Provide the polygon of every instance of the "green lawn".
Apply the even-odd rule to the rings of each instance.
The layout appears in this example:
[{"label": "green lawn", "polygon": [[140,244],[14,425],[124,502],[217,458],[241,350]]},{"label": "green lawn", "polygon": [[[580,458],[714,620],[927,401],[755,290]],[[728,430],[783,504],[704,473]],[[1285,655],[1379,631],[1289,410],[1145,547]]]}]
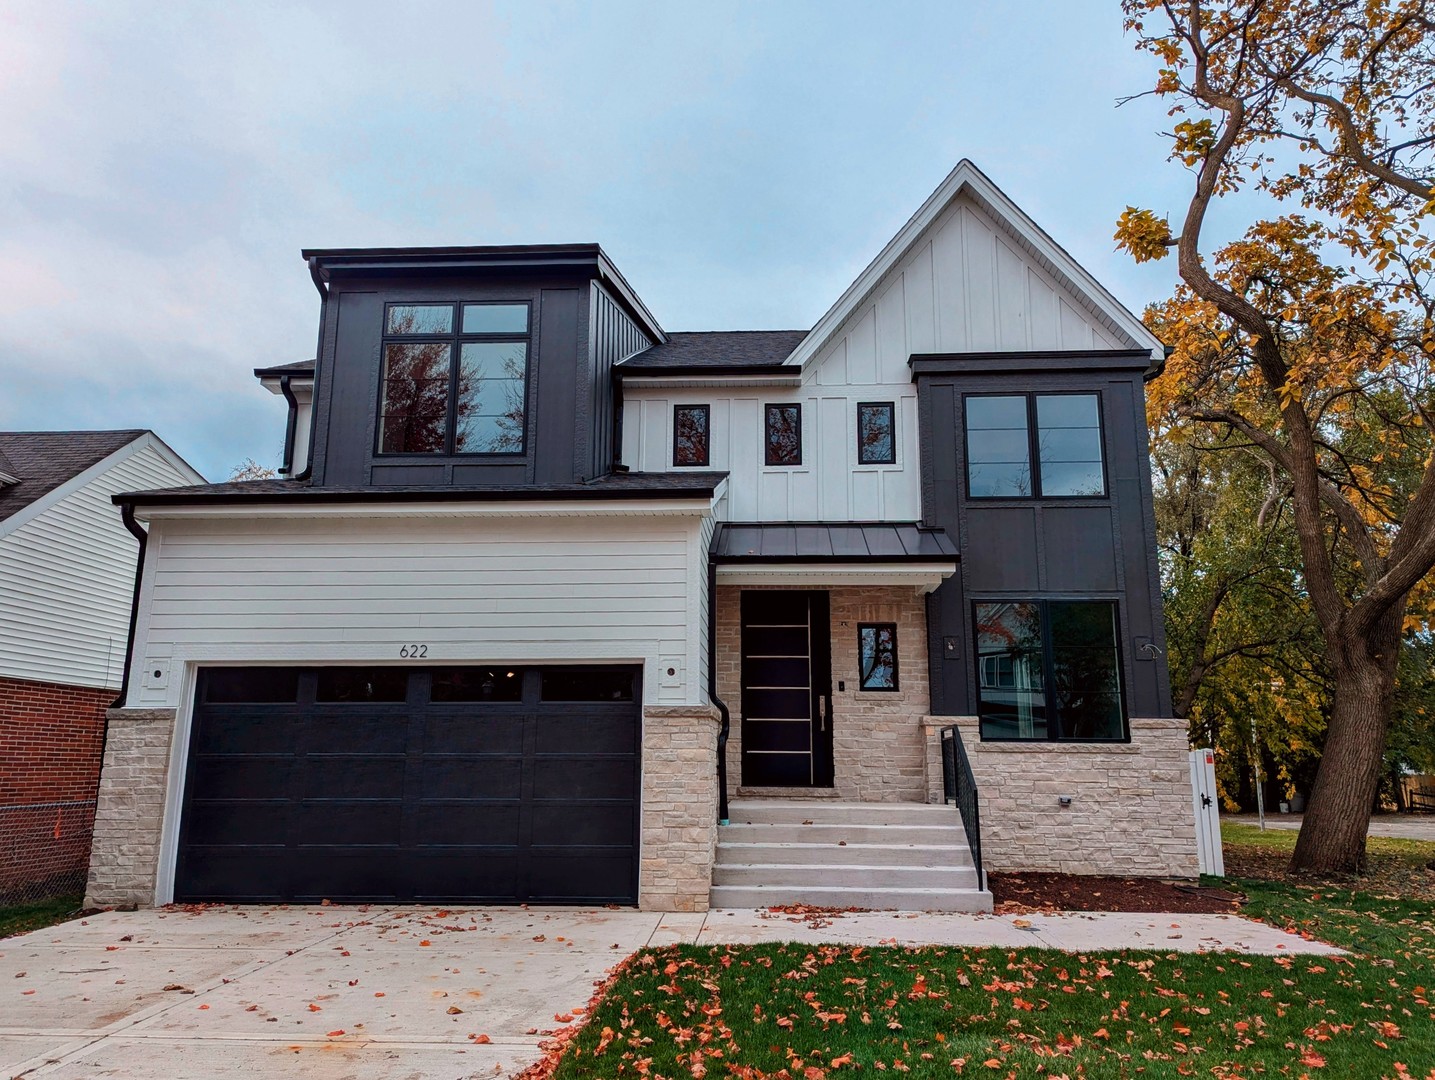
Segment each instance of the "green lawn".
[{"label": "green lawn", "polygon": [[[1225,884],[1247,894],[1246,914],[1351,949],[1350,957],[1261,957],[1133,952],[1076,955],[1044,950],[858,948],[835,946],[671,947],[640,952],[614,983],[558,1064],[555,1078],[634,1077],[820,1080],[854,1072],[1016,1078],[1339,1076],[1352,1080],[1435,1079],[1435,907],[1420,895],[1426,885],[1413,875],[1405,892],[1235,877]],[[1372,863],[1398,860],[1409,875],[1421,874],[1434,846],[1372,840]],[[1228,839],[1235,849],[1288,850],[1295,838],[1236,827]]]},{"label": "green lawn", "polygon": [[21,933],[66,921],[79,913],[83,899],[80,894],[58,897],[38,902],[5,906],[0,906],[0,938]]}]

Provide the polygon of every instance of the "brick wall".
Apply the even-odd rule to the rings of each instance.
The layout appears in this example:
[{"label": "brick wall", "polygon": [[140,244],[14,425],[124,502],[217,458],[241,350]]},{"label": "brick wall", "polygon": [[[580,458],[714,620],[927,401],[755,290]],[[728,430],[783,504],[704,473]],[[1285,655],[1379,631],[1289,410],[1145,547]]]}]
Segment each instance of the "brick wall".
[{"label": "brick wall", "polygon": [[[987,871],[1022,870],[1130,876],[1196,877],[1198,867],[1185,720],[1132,718],[1130,743],[1112,744],[981,742],[976,717],[928,717],[928,756],[932,790],[941,791],[941,767],[938,729],[955,723],[960,729],[979,791],[983,856]],[[1063,808],[1058,799],[1070,795],[1072,804]]]},{"label": "brick wall", "polygon": [[86,906],[151,905],[154,901],[167,780],[176,709],[110,709],[109,730],[98,797],[86,899]]},{"label": "brick wall", "polygon": [[[828,589],[831,607],[833,688],[834,787],[841,798],[862,801],[927,801],[926,768],[922,723],[929,706],[925,608],[925,598],[909,586],[845,586]],[[718,693],[731,710],[732,732],[727,751],[729,791],[736,794],[741,778],[740,594],[745,587],[718,586],[717,633]],[[896,693],[859,690],[857,626],[864,621],[897,623],[899,689]],[[846,690],[838,690],[838,681],[845,682]]]},{"label": "brick wall", "polygon": [[83,883],[89,852],[103,741],[105,710],[114,697],[114,691],[0,677],[0,898],[32,899],[78,888]]}]

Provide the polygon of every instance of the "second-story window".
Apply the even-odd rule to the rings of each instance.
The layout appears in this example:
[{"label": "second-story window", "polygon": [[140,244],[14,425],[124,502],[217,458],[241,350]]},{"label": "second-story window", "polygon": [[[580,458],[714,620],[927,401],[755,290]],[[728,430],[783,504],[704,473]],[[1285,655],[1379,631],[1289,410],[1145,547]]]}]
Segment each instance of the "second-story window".
[{"label": "second-story window", "polygon": [[674,409],[673,466],[708,466],[710,462],[710,407],[706,405],[676,405]]},{"label": "second-story window", "polygon": [[896,464],[895,413],[894,402],[881,403],[860,403],[857,407],[858,464]]},{"label": "second-story window", "polygon": [[801,404],[767,404],[765,410],[765,465],[770,466],[796,466],[802,464],[801,443]]},{"label": "second-story window", "polygon": [[525,444],[530,313],[526,303],[392,304],[386,308],[378,443],[381,454],[522,454]]},{"label": "second-story window", "polygon": [[1106,492],[1099,397],[1093,393],[1058,393],[1054,394],[970,395],[965,400],[968,493],[971,498],[1104,496]]}]

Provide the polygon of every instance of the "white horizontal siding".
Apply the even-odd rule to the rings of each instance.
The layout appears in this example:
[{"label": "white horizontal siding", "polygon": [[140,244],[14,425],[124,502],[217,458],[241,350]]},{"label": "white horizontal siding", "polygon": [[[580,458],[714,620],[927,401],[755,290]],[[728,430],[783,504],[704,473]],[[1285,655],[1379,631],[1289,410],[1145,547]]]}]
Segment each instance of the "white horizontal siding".
[{"label": "white horizontal siding", "polygon": [[[916,520],[921,518],[917,400],[908,362],[911,354],[941,352],[1081,350],[1120,347],[1077,297],[1070,295],[967,196],[955,198],[879,283],[869,300],[850,313],[827,348],[804,370],[802,389],[765,388],[645,389],[635,384],[625,388],[623,462],[643,471],[671,471],[673,407],[678,404],[711,405],[711,467],[732,473],[724,517],[730,520]],[[802,403],[803,465],[795,469],[763,466],[763,406],[768,402]],[[890,402],[896,404],[897,460],[893,466],[860,465],[857,457],[856,412],[859,402]]]},{"label": "white horizontal siding", "polygon": [[242,519],[158,519],[152,527],[151,557],[141,611],[132,702],[137,705],[178,705],[183,665],[214,662],[399,664],[402,645],[427,645],[426,663],[642,662],[645,666],[645,699],[670,705],[702,702],[705,625],[697,621],[705,580],[697,553],[705,548],[702,518],[542,518],[487,520],[443,518],[367,519],[267,519],[262,530]]},{"label": "white horizontal siding", "polygon": [[138,543],[126,529],[111,496],[123,491],[183,484],[193,480],[153,447],[144,444],[0,540],[0,675],[73,685],[118,688],[122,676]]}]

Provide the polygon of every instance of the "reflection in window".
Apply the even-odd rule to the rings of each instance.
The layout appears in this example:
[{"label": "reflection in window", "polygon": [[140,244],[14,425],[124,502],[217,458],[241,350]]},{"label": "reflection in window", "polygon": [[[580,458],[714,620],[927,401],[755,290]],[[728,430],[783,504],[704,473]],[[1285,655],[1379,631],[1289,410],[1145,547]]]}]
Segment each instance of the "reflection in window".
[{"label": "reflection in window", "polygon": [[527,363],[527,342],[465,342],[462,346],[458,383],[455,446],[455,453],[522,453],[524,440]]},{"label": "reflection in window", "polygon": [[543,668],[541,678],[541,699],[546,702],[586,702],[633,701],[635,675],[632,669],[595,667],[576,667],[572,668]]},{"label": "reflection in window", "polygon": [[1050,601],[1042,602],[986,602],[974,604],[979,712],[983,739],[1035,739],[1118,740],[1125,737],[1115,603],[1101,601]]},{"label": "reflection in window", "polygon": [[402,702],[406,700],[409,668],[327,668],[319,670],[316,700],[322,703]]},{"label": "reflection in window", "polygon": [[898,689],[896,626],[891,623],[875,624],[858,624],[860,689],[865,690],[883,690],[894,691]]},{"label": "reflection in window", "polygon": [[965,420],[969,493],[972,498],[1029,496],[1033,494],[1027,419],[1027,402],[1025,396],[971,396],[966,399]]},{"label": "reflection in window", "polygon": [[676,405],[674,411],[674,429],[673,466],[707,466],[710,462],[710,407],[706,405]]},{"label": "reflection in window", "polygon": [[1036,396],[1040,484],[1042,496],[1099,496],[1105,494],[1099,406],[1096,394],[1062,394]]},{"label": "reflection in window", "polygon": [[518,668],[453,667],[436,669],[433,673],[431,699],[435,703],[492,701],[501,702],[516,702],[522,700],[523,672]]},{"label": "reflection in window", "polygon": [[858,456],[859,464],[895,464],[895,408],[893,403],[864,403],[857,406]]},{"label": "reflection in window", "polygon": [[464,304],[458,334],[454,334],[454,304],[393,304],[386,310],[378,447],[383,454],[455,453],[482,454],[519,454],[525,450],[529,309],[527,304]]},{"label": "reflection in window", "polygon": [[765,411],[765,464],[769,466],[795,466],[801,464],[801,406],[797,404],[767,404]]}]

